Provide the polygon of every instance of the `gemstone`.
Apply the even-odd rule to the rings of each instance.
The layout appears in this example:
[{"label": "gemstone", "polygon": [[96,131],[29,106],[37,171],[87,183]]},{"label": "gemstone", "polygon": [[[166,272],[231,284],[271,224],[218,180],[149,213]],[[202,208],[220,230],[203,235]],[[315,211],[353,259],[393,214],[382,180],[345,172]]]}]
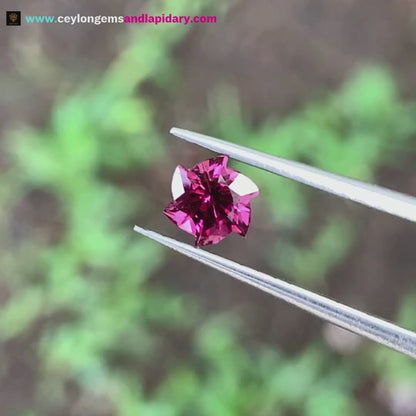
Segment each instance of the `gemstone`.
[{"label": "gemstone", "polygon": [[181,229],[186,232],[195,236],[195,246],[202,246],[218,243],[233,231],[245,237],[249,227],[251,216],[250,199],[260,194],[257,186],[247,177],[235,170],[227,167],[228,156],[222,155],[217,157],[203,161],[191,169],[187,169],[180,165],[177,166],[174,172],[171,185],[173,200],[164,210],[165,215]]}]

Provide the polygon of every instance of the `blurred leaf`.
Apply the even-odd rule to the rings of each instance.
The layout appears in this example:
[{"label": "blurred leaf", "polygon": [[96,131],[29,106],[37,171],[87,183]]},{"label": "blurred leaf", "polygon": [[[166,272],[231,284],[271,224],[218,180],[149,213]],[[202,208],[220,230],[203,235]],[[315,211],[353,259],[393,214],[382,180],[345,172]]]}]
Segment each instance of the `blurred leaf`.
[{"label": "blurred leaf", "polygon": [[20,335],[30,327],[40,316],[45,309],[45,305],[43,303],[43,294],[41,289],[36,287],[28,287],[12,297],[0,310],[0,338],[4,341]]}]

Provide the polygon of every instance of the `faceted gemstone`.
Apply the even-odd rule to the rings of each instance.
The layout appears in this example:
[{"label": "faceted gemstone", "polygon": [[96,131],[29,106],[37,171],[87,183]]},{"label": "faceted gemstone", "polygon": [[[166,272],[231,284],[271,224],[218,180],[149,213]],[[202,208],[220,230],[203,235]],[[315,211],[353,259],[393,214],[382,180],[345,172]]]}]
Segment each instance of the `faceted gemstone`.
[{"label": "faceted gemstone", "polygon": [[181,229],[195,236],[195,246],[201,246],[218,243],[230,233],[235,232],[243,236],[247,233],[250,222],[251,214],[250,199],[258,195],[259,191],[256,185],[248,178],[237,171],[227,167],[228,156],[223,155],[203,161],[191,169],[187,169],[179,165],[174,172],[172,180],[172,189],[173,201],[164,210],[165,215]]}]

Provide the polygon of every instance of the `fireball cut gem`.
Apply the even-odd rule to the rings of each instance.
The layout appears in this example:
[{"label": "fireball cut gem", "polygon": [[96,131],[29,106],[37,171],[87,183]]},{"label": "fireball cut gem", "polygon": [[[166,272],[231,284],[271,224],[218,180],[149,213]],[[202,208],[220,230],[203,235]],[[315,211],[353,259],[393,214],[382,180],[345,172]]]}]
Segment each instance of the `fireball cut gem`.
[{"label": "fireball cut gem", "polygon": [[220,241],[233,231],[243,236],[247,233],[250,222],[251,214],[250,199],[258,195],[259,191],[256,185],[248,178],[237,171],[227,167],[228,156],[224,155],[201,162],[190,170],[178,165],[174,172],[172,180],[172,193],[174,201],[167,206],[164,211],[165,215],[181,229],[195,236],[195,246],[200,246],[218,243]]}]

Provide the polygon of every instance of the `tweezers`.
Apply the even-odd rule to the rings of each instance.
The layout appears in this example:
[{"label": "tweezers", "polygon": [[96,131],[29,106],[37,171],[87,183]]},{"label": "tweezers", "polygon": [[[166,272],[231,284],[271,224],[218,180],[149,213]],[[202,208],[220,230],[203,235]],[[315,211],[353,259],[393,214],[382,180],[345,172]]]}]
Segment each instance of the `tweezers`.
[{"label": "tweezers", "polygon": [[[411,357],[416,359],[416,333],[400,327],[394,324],[342,304],[330,299],[219,256],[135,225],[135,231],[176,251],[233,277],[311,313],[331,323],[372,340]],[[235,159],[273,173],[292,179],[333,194],[348,199],[411,221],[416,222],[416,198],[408,195],[327,172],[304,164],[274,156],[215,138],[173,127],[170,132],[177,137],[219,153],[226,154]]]}]

